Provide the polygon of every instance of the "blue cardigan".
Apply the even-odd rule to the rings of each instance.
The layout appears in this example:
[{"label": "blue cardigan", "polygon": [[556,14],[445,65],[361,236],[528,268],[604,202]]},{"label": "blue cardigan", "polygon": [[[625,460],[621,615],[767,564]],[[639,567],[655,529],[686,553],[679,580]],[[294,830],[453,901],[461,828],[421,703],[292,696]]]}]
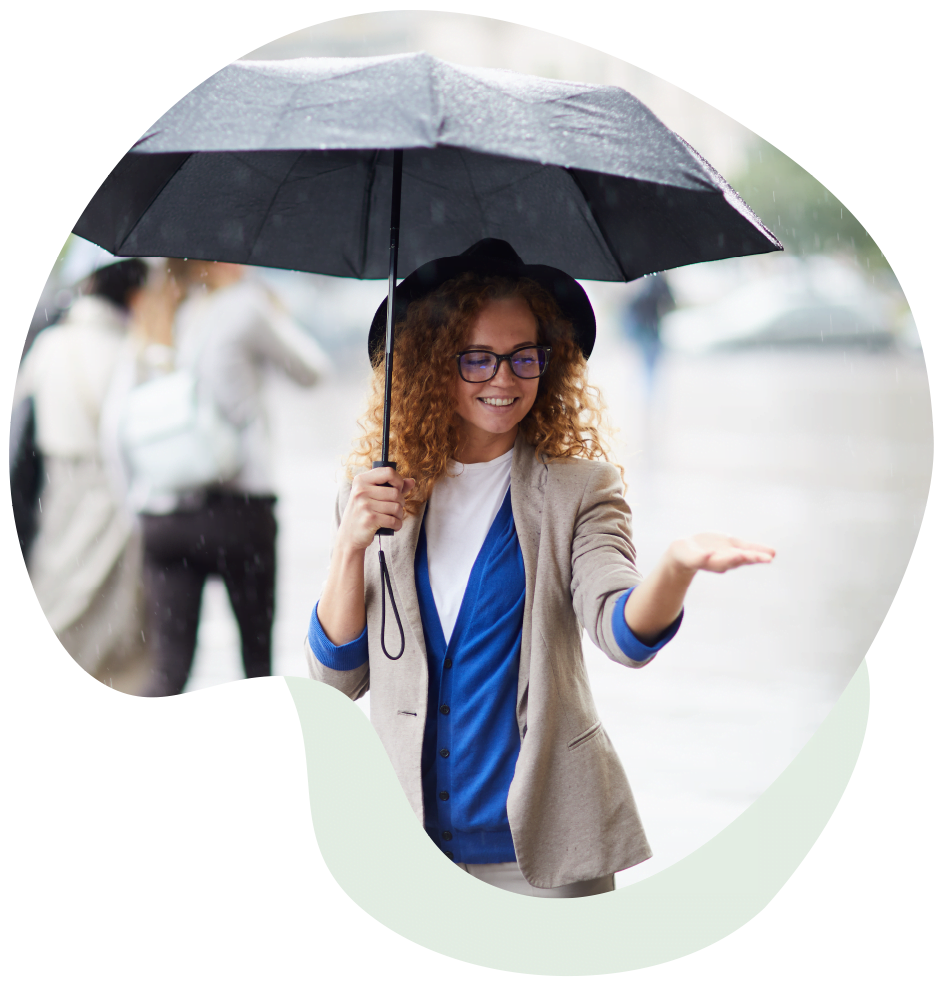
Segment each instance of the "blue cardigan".
[{"label": "blue cardigan", "polygon": [[[521,745],[515,716],[518,672],[526,589],[524,567],[508,492],[471,570],[460,611],[447,645],[429,581],[425,526],[421,530],[415,558],[415,582],[425,637],[429,677],[428,703],[421,764],[426,830],[435,843],[455,862],[478,863],[514,862],[516,858],[505,804]],[[338,647],[328,641],[313,609],[308,640],[316,658],[331,669],[352,670],[368,662],[366,627],[358,639]],[[623,614],[629,592],[617,602],[612,615],[612,628],[618,644],[627,656],[639,662],[649,660],[676,634],[683,612],[655,645],[645,646],[627,627]]]}]

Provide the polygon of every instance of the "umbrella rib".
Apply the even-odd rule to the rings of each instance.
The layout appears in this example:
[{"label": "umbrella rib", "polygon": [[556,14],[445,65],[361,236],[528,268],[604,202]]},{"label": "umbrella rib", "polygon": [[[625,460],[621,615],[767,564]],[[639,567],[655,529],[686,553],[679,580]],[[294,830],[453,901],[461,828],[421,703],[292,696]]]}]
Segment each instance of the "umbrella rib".
[{"label": "umbrella rib", "polygon": [[[517,161],[534,167],[532,171],[504,183],[490,187],[490,191],[494,194],[514,187],[531,178],[539,172],[551,167],[559,168],[563,166],[551,165],[520,158],[500,155],[493,153],[477,152],[477,154],[486,154],[496,158],[512,161]],[[472,186],[471,177],[466,166],[467,175],[470,179],[470,186]],[[460,148],[456,151],[473,150],[471,149]],[[473,196],[476,193],[473,188]]]},{"label": "umbrella rib", "polygon": [[380,153],[379,149],[373,151],[373,154],[367,172],[367,177],[365,183],[360,225],[361,235],[360,273],[358,277],[362,277],[366,270],[368,243],[368,233],[371,197],[376,174],[377,163]]},{"label": "umbrella rib", "polygon": [[122,239],[121,243],[117,244],[114,254],[119,255],[127,242],[137,228],[142,219],[146,214],[175,176],[179,173],[186,163],[190,160],[192,153],[188,153],[169,176],[165,180],[162,184],[161,188],[157,190],[147,206],[141,210],[136,220]]},{"label": "umbrella rib", "polygon": [[587,206],[586,224],[595,232],[605,247],[616,268],[625,282],[627,273],[621,262],[617,251],[606,233],[600,226],[594,218],[594,212],[584,189],[577,181],[574,169],[569,168],[565,170]]},{"label": "umbrella rib", "polygon": [[254,252],[270,213],[272,207],[279,194],[284,187],[290,174],[305,153],[301,151],[287,170],[275,189],[263,213],[261,221],[249,247],[248,258],[253,257]]},{"label": "umbrella rib", "polygon": [[[498,192],[518,185],[535,174],[552,167],[567,173],[580,195],[587,209],[582,215],[585,223],[596,239],[603,247],[616,270],[622,277],[626,274],[614,247],[609,241],[605,233],[596,222],[590,203],[574,177],[572,169],[554,165],[547,165],[540,163],[531,163],[537,166],[531,172],[507,183],[494,187],[494,192]],[[472,196],[479,209],[481,222],[485,225],[485,218],[480,199],[476,193],[466,158],[461,152],[464,149],[455,149],[459,155],[469,183]]]},{"label": "umbrella rib", "polygon": [[485,217],[480,198],[476,192],[471,173],[468,166],[465,156],[461,153],[462,149],[456,149],[462,164],[469,184],[472,197],[478,208],[480,217],[480,221],[485,227]]}]

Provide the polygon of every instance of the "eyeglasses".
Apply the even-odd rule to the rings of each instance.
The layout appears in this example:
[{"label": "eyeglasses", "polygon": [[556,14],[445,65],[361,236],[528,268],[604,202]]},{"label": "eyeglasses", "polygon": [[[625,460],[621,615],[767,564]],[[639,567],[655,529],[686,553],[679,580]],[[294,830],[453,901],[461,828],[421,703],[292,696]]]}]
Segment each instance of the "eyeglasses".
[{"label": "eyeglasses", "polygon": [[542,345],[525,345],[508,354],[500,354],[480,349],[467,350],[456,355],[460,376],[469,383],[484,383],[495,377],[503,360],[507,361],[514,375],[522,379],[538,379],[546,369],[552,348]]}]

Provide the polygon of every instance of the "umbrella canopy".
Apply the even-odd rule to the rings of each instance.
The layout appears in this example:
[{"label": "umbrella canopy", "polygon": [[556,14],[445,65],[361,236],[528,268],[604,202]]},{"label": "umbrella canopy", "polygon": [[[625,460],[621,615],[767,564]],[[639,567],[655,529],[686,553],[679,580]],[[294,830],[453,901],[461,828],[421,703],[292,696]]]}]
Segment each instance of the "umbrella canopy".
[{"label": "umbrella canopy", "polygon": [[781,250],[781,246],[714,168],[630,94],[621,88],[548,80],[507,71],[452,65],[424,53],[370,58],[316,58],[231,64],[196,88],[149,129],[104,181],[73,230],[117,255],[193,257],[364,278],[388,276],[394,149],[403,149],[398,275],[402,277],[431,259],[458,254],[485,237],[505,239],[525,261],[557,267],[578,278],[627,281],[649,272],[697,262]]}]

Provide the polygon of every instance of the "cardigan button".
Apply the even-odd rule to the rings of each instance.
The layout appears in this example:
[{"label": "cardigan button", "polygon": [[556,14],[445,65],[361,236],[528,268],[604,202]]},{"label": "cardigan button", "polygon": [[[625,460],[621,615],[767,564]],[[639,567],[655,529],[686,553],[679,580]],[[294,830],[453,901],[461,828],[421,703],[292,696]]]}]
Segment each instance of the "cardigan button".
[{"label": "cardigan button", "polygon": [[442,836],[443,840],[447,841],[451,841],[453,836],[451,831],[446,830],[442,832]]},{"label": "cardigan button", "polygon": [[444,661],[444,669],[450,669],[453,664],[451,657],[447,657]]},{"label": "cardigan button", "polygon": [[439,799],[443,801],[449,801],[449,793],[446,791],[440,791],[438,795]]},{"label": "cardigan button", "polygon": [[451,851],[445,850],[447,851],[444,851],[446,856],[452,861],[454,861],[454,855],[452,851]]},{"label": "cardigan button", "polygon": [[450,713],[450,707],[446,704],[442,704],[439,709],[440,713],[447,715]]},{"label": "cardigan button", "polygon": [[439,755],[444,758],[448,758],[450,754],[448,749],[444,748],[439,751]]}]

